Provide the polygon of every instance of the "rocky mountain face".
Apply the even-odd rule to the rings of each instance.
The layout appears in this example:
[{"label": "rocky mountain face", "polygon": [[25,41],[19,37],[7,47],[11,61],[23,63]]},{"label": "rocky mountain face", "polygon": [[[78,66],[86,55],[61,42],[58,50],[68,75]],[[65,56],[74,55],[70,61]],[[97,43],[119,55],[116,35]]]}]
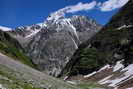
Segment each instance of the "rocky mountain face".
[{"label": "rocky mountain face", "polygon": [[42,29],[43,25],[44,24],[34,24],[36,25],[28,26],[24,26],[18,27],[13,30],[7,31],[9,34],[19,41],[19,42],[23,47],[27,47],[26,46],[31,40],[34,35],[35,35]]},{"label": "rocky mountain face", "polygon": [[[9,33],[7,29],[9,28],[2,27],[1,29],[0,27],[0,89],[86,89],[85,87],[80,84],[81,83],[76,84],[70,81],[64,81],[60,79],[54,78],[45,74],[45,73],[39,71],[35,69],[36,67],[30,59],[25,54],[25,52],[19,42],[15,39],[11,37],[8,33]],[[88,86],[89,88],[94,87],[94,85],[89,85],[88,83]],[[99,88],[99,86],[95,84],[95,89],[96,88]]]},{"label": "rocky mountain face", "polygon": [[[35,69],[37,68],[36,66],[30,58],[25,55],[25,51],[29,52],[27,51],[29,50],[25,50],[22,48],[26,47],[30,48],[27,46],[30,41],[31,43],[34,37],[35,40],[35,36],[38,34],[39,36],[40,34],[44,36],[49,37],[49,35],[52,37],[52,35],[51,34],[57,33],[55,34],[61,34],[62,39],[65,35],[70,36],[71,34],[73,38],[73,36],[72,33],[67,32],[66,30],[59,33],[55,31],[52,33],[51,33],[52,31],[48,34],[47,35],[43,28],[37,28],[40,26],[41,27],[39,23],[39,25],[29,26],[24,28],[26,28],[25,30],[22,26],[20,30],[20,28],[17,28],[14,32],[13,30],[12,32],[10,28],[0,26],[0,89],[86,89],[81,86],[80,83],[78,85],[72,84],[74,83],[70,81],[66,81],[66,82],[60,79],[60,80],[47,75],[44,73],[37,70]],[[76,47],[73,43],[73,46],[76,50]],[[96,88],[100,86],[95,85]],[[65,39],[68,40],[73,39],[71,38],[69,39]],[[66,31],[66,34],[64,33],[62,33]],[[87,85],[90,87],[93,87],[89,85]],[[85,31],[87,29],[86,27]],[[96,32],[98,31],[96,30],[95,30]],[[43,33],[42,33],[43,31],[45,32]],[[74,40],[71,41],[74,42]],[[59,45],[61,44],[59,43],[58,43]],[[56,36],[59,37],[58,35]],[[24,44],[26,45],[21,45]],[[29,29],[30,27],[30,31]],[[40,43],[39,45],[41,45]],[[68,34],[70,35],[67,35]],[[24,40],[26,41],[23,41]]]},{"label": "rocky mountain face", "polygon": [[77,87],[64,82],[64,81],[59,80],[45,74],[37,70],[35,70],[36,67],[32,62],[25,54],[25,53],[23,49],[17,40],[13,38],[6,32],[4,31],[10,31],[5,29],[5,27],[1,27],[3,28],[0,28],[0,89],[81,89]]},{"label": "rocky mountain face", "polygon": [[27,55],[32,58],[32,61],[36,64],[37,64],[39,69],[46,72],[47,73],[54,76],[57,76],[73,54],[76,49],[77,49],[79,45],[85,41],[90,38],[100,30],[101,26],[94,21],[94,20],[84,16],[74,16],[70,18],[66,18],[57,14],[53,16],[53,14],[51,14],[44,23],[42,23],[31,26],[20,27],[16,28],[17,29],[13,31],[9,31],[10,34],[18,40],[26,51]]},{"label": "rocky mountain face", "polygon": [[[133,10],[132,12],[133,6],[133,2],[132,0],[128,0],[130,1],[122,8],[120,10],[115,16],[113,16],[111,20],[105,27],[93,37],[85,42],[81,44],[74,54],[71,59],[66,65],[61,74],[62,75],[63,75],[67,74],[71,76],[80,74],[85,75],[95,71],[97,71],[103,66],[108,64],[109,65],[114,67],[114,65],[116,65],[118,61],[122,61],[122,65],[125,67],[126,67],[130,66],[133,62],[132,57],[133,59],[133,49],[132,51],[133,43],[133,16],[132,18]],[[131,76],[132,76],[132,72],[130,77],[132,80]],[[118,78],[118,75],[117,76]]]}]

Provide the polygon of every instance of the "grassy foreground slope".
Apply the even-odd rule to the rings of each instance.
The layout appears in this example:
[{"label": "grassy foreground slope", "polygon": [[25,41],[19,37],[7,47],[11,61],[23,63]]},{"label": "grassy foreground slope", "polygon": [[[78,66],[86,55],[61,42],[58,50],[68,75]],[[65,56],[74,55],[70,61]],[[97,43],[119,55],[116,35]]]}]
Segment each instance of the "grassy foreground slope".
[{"label": "grassy foreground slope", "polygon": [[57,79],[44,74],[32,68],[27,66],[28,65],[21,64],[21,63],[10,58],[0,53],[0,84],[7,89],[80,89],[76,87],[66,83],[62,81]]}]

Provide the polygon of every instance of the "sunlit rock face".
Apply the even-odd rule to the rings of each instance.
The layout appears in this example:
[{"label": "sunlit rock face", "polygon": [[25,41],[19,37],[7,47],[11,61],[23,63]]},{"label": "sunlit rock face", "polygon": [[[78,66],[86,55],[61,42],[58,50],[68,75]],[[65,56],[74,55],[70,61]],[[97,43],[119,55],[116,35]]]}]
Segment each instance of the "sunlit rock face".
[{"label": "sunlit rock face", "polygon": [[51,17],[54,15],[50,15],[44,23],[37,24],[32,26],[19,27],[15,30],[11,32],[11,36],[12,35],[17,39],[19,40],[22,45],[25,49],[27,53],[27,55],[31,57],[34,63],[37,64],[39,69],[51,75],[56,76],[57,76],[73,54],[80,44],[82,43],[93,36],[95,34],[101,29],[101,26],[94,21],[94,20],[89,18],[85,16],[76,16],[76,15],[69,18],[66,18],[63,16],[59,18],[55,18],[60,16],[57,16]]}]

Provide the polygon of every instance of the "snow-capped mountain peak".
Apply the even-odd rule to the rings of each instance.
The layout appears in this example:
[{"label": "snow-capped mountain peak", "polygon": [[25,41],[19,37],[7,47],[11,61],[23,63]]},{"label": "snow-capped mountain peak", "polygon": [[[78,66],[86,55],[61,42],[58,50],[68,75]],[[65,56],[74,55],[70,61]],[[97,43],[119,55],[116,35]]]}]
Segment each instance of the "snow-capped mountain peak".
[{"label": "snow-capped mountain peak", "polygon": [[47,21],[56,21],[61,18],[64,18],[65,16],[64,10],[62,9],[60,10],[59,10],[53,13],[51,13],[47,19]]},{"label": "snow-capped mountain peak", "polygon": [[[60,72],[62,68],[63,68],[70,58],[70,57],[78,47],[81,43],[87,40],[93,36],[97,32],[101,29],[101,28],[102,27],[93,20],[85,16],[80,16],[76,15],[69,18],[66,18],[64,13],[63,11],[65,10],[60,10],[56,12],[51,14],[47,19],[47,20],[41,23],[36,24],[29,26],[18,27],[10,33],[21,43],[24,48],[26,48],[27,53],[33,60],[35,64],[40,65],[42,65],[38,62],[41,61],[44,66],[40,66],[40,67],[42,70],[46,70],[48,74],[55,76],[57,76]],[[55,63],[59,64],[57,67]],[[46,55],[49,54],[50,52],[50,55]],[[49,67],[52,66],[52,68]],[[43,68],[48,68],[46,69]],[[45,48],[45,52],[44,50]],[[46,61],[47,59],[47,63]]]},{"label": "snow-capped mountain peak", "polygon": [[42,23],[38,23],[40,24],[37,24],[29,26],[22,26],[15,28],[16,29],[9,32],[12,32],[14,35],[15,36],[19,37],[17,36],[21,37],[20,36],[24,38],[28,38],[32,37],[38,33],[45,25]]}]

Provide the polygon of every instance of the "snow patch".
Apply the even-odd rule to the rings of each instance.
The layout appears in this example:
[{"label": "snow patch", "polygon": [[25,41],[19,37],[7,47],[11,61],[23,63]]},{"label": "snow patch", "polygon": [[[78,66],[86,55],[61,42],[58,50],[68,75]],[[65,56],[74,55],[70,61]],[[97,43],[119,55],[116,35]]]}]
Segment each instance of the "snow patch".
[{"label": "snow patch", "polygon": [[78,49],[78,46],[73,38],[71,37],[72,40],[75,46],[75,49]]},{"label": "snow patch", "polygon": [[67,80],[69,77],[67,75],[66,78],[65,76],[63,80]]},{"label": "snow patch", "polygon": [[0,30],[5,31],[11,31],[13,29],[6,27],[0,26]]},{"label": "snow patch", "polygon": [[100,72],[106,69],[108,69],[113,68],[108,64],[106,65],[99,70],[98,72]]},{"label": "snow patch", "polygon": [[97,71],[95,71],[92,73],[84,76],[84,78],[86,78],[90,77],[99,72],[104,71],[102,70],[113,68],[109,65],[106,65]]},{"label": "snow patch", "polygon": [[37,26],[38,24],[41,28],[46,27],[47,27],[47,26],[46,22],[42,23],[38,23]]},{"label": "snow patch", "polygon": [[118,30],[120,30],[124,28],[128,28],[133,27],[133,25],[124,25],[118,28]]},{"label": "snow patch", "polygon": [[124,68],[124,66],[121,62],[123,61],[118,61],[114,67],[113,70],[113,72],[115,72],[123,68]]},{"label": "snow patch", "polygon": [[61,9],[55,12],[50,14],[50,15],[47,19],[47,21],[56,21],[61,18],[65,16],[64,9]]},{"label": "snow patch", "polygon": [[92,73],[84,76],[84,78],[87,78],[92,76],[97,73],[96,71]]},{"label": "snow patch", "polygon": [[6,89],[5,86],[4,88],[2,84],[0,84],[0,89]]},{"label": "snow patch", "polygon": [[113,80],[108,80],[107,84],[108,83],[110,83],[109,86],[114,87],[116,87],[120,82],[125,80],[131,76],[125,76],[121,78],[117,78]]},{"label": "snow patch", "polygon": [[131,76],[132,75],[133,77],[133,64],[131,64],[124,69],[121,71],[126,71],[125,74],[125,75],[129,76],[127,75]]},{"label": "snow patch", "polygon": [[108,86],[112,87],[116,87],[118,83],[122,82],[121,81],[126,79],[127,78],[129,77],[117,78],[113,80],[108,79],[112,77],[113,76],[109,76],[107,77],[103,79],[98,82],[100,84],[110,84]]},{"label": "snow patch", "polygon": [[105,84],[109,82],[109,79],[114,75],[109,75],[111,76],[108,76],[98,82],[100,84]]},{"label": "snow patch", "polygon": [[[133,64],[131,64],[122,70],[120,71],[122,72],[126,72],[124,74],[114,79],[110,80],[109,78],[111,78],[111,76],[109,76],[99,81],[100,84],[110,84],[107,86],[115,87],[124,82],[129,80],[133,78]],[[123,68],[123,64],[122,66],[120,61],[118,62],[117,63],[115,67],[116,69],[113,71],[120,70],[118,69]]]},{"label": "snow patch", "polygon": [[35,30],[37,31],[33,31],[30,35],[28,35],[24,38],[28,38],[37,34],[40,30]]},{"label": "snow patch", "polygon": [[66,82],[74,85],[77,85],[77,83],[72,81],[68,81]]}]

